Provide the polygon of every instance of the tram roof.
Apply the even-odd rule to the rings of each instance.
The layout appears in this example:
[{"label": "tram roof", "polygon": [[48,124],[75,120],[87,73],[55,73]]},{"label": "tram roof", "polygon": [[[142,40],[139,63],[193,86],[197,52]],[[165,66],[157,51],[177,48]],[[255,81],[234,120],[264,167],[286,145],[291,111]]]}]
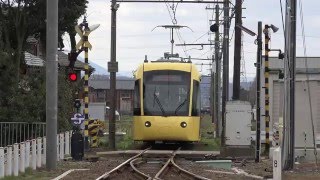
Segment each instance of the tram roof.
[{"label": "tram roof", "polygon": [[147,62],[140,65],[136,72],[136,75],[141,76],[143,71],[145,72],[148,71],[167,70],[175,70],[180,71],[191,72],[196,79],[200,78],[200,74],[197,68],[194,64],[187,62],[181,62],[173,61],[175,62],[165,61],[153,61],[151,62]]}]

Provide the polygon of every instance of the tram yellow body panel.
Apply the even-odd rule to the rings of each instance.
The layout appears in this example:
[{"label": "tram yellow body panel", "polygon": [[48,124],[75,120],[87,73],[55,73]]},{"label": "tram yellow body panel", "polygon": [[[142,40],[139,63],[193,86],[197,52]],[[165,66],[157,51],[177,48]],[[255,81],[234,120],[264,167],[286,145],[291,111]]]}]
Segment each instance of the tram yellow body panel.
[{"label": "tram yellow body panel", "polygon": [[[166,117],[158,116],[134,116],[133,139],[139,141],[199,141],[200,139],[199,128],[200,130],[200,117],[195,117],[183,116],[185,117],[177,116]],[[146,127],[145,124],[147,121],[151,123],[151,127]],[[186,122],[187,126],[183,128],[181,125],[182,122]]]},{"label": "tram yellow body panel", "polygon": [[[136,80],[135,85],[135,98],[134,107],[133,130],[133,139],[137,141],[179,141],[194,142],[200,140],[200,94],[199,92],[200,74],[195,65],[191,63],[183,62],[169,62],[155,61],[153,62],[143,63],[136,71],[134,75]],[[186,127],[182,127],[181,123],[186,123]],[[151,123],[151,126],[145,124],[146,122]]]}]

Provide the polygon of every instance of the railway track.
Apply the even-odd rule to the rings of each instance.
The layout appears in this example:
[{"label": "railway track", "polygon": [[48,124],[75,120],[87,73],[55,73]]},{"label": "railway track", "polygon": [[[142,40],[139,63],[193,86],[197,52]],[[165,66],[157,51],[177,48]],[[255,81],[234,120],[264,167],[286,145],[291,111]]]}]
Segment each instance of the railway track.
[{"label": "railway track", "polygon": [[123,179],[127,179],[134,180],[138,179],[151,180],[179,179],[189,179],[208,180],[208,178],[203,177],[186,170],[177,165],[174,161],[177,152],[180,148],[172,152],[171,157],[166,157],[147,159],[149,158],[143,158],[143,153],[152,148],[149,148],[136,155],[130,158],[124,162],[113,169],[105,173],[95,180]]}]

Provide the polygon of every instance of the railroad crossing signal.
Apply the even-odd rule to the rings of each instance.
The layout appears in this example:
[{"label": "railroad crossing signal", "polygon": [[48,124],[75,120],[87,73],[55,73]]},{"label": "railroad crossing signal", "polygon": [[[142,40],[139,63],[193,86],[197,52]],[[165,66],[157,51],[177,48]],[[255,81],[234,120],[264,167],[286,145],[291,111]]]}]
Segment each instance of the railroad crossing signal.
[{"label": "railroad crossing signal", "polygon": [[[88,40],[88,37],[91,32],[97,29],[100,25],[101,24],[96,24],[88,27],[88,28],[85,27],[83,31],[81,28],[81,27],[83,23],[82,24],[75,26],[75,30],[80,37],[82,39],[77,43],[76,48],[77,49],[83,49],[81,48],[85,46],[88,47],[91,51],[92,47],[92,46]],[[86,39],[83,38],[86,37]]]},{"label": "railroad crossing signal", "polygon": [[[88,122],[89,118],[89,112],[88,108],[89,104],[89,96],[88,98],[89,90],[88,84],[89,76],[89,70],[88,49],[90,49],[91,51],[92,46],[88,40],[89,39],[88,37],[90,33],[99,27],[99,25],[100,24],[96,25],[89,26],[87,21],[85,16],[83,22],[79,25],[75,26],[75,30],[80,37],[82,39],[77,43],[76,48],[78,51],[84,50],[85,59],[85,63],[84,67],[85,71],[84,82],[84,106],[85,104],[84,113],[84,117],[86,122]],[[85,123],[85,128],[84,135],[85,135],[84,139],[85,144],[84,145],[85,150],[88,150],[88,125],[89,124]]]},{"label": "railroad crossing signal", "polygon": [[77,81],[78,77],[77,79],[77,74],[74,72],[72,72],[68,74],[68,77],[71,82],[73,82]]}]

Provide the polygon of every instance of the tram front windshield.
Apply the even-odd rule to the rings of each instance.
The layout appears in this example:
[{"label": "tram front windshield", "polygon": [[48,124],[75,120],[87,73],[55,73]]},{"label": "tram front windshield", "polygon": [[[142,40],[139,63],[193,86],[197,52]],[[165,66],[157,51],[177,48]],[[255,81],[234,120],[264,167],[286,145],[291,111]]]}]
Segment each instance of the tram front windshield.
[{"label": "tram front windshield", "polygon": [[143,94],[144,104],[144,114],[151,116],[188,116],[189,109],[190,95],[190,80],[191,76],[190,72],[179,71],[167,70],[160,70],[158,71],[154,71],[144,72]]}]

